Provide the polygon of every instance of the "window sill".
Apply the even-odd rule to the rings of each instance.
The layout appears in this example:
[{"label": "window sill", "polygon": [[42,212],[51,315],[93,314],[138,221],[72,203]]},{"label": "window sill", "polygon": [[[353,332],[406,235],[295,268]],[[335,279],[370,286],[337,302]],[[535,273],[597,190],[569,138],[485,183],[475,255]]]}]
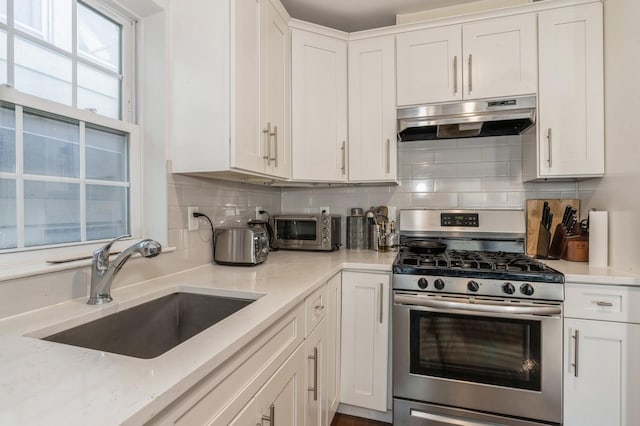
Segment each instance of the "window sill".
[{"label": "window sill", "polygon": [[[24,278],[75,269],[91,266],[92,262],[92,258],[84,258],[77,260],[62,261],[62,259],[70,259],[80,257],[83,255],[77,256],[68,256],[64,258],[61,256],[51,256],[56,263],[48,263],[49,259],[45,260],[41,259],[39,261],[14,265],[4,265],[0,271],[0,282],[16,279]],[[120,246],[116,246],[112,251],[119,252],[133,243],[129,239],[127,243]],[[177,247],[163,247],[160,254],[170,253],[175,251]],[[112,256],[118,256],[115,252]],[[140,256],[136,254],[135,257]]]}]

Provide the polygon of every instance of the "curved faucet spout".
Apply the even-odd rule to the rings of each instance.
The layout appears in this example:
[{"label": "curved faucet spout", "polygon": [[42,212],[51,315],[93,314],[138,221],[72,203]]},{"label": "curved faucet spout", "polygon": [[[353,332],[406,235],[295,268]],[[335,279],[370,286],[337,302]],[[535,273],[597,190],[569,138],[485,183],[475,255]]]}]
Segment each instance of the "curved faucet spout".
[{"label": "curved faucet spout", "polygon": [[111,247],[114,242],[127,236],[122,236],[113,240],[93,253],[90,294],[87,304],[101,304],[113,301],[110,291],[113,280],[119,271],[131,256],[137,253],[144,257],[151,258],[157,256],[162,250],[160,243],[154,240],[146,239],[138,242],[132,245],[120,253],[113,262],[110,263],[109,259]]}]

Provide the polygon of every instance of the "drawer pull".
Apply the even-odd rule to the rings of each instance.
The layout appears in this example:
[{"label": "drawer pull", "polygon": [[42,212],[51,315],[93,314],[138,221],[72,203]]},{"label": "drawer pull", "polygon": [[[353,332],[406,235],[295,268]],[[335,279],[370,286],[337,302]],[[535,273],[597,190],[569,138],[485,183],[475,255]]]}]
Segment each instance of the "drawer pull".
[{"label": "drawer pull", "polygon": [[597,306],[604,307],[611,307],[614,305],[610,302],[600,301],[594,301],[594,302]]},{"label": "drawer pull", "polygon": [[307,390],[313,393],[313,401],[317,401],[318,397],[317,392],[318,394],[318,347],[313,347],[313,356],[308,356],[308,359],[314,361],[313,371],[314,383],[313,387],[309,386]]},{"label": "drawer pull", "polygon": [[265,421],[269,422],[271,426],[275,426],[275,406],[276,405],[272,404],[269,407],[269,416],[262,415],[261,420],[261,424]]},{"label": "drawer pull", "polygon": [[315,310],[320,311],[324,310],[325,308],[325,306],[323,305],[315,305],[314,308]]}]

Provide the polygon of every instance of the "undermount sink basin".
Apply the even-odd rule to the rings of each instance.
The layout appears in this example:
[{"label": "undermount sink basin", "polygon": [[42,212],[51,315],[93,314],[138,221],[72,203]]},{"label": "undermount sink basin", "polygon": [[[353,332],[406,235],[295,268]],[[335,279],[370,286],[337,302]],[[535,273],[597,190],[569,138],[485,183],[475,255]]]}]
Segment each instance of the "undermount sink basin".
[{"label": "undermount sink basin", "polygon": [[157,357],[255,301],[256,300],[182,292],[177,292],[136,306],[44,338],[44,340],[146,359]]}]

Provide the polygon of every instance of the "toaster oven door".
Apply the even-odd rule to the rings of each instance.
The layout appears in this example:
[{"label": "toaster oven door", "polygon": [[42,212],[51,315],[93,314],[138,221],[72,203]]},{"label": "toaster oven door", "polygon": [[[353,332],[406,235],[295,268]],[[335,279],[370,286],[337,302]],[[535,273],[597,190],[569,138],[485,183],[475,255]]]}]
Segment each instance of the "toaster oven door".
[{"label": "toaster oven door", "polygon": [[278,248],[292,249],[313,250],[321,249],[322,245],[322,241],[321,228],[318,217],[291,217],[281,218],[275,217],[275,242]]}]

